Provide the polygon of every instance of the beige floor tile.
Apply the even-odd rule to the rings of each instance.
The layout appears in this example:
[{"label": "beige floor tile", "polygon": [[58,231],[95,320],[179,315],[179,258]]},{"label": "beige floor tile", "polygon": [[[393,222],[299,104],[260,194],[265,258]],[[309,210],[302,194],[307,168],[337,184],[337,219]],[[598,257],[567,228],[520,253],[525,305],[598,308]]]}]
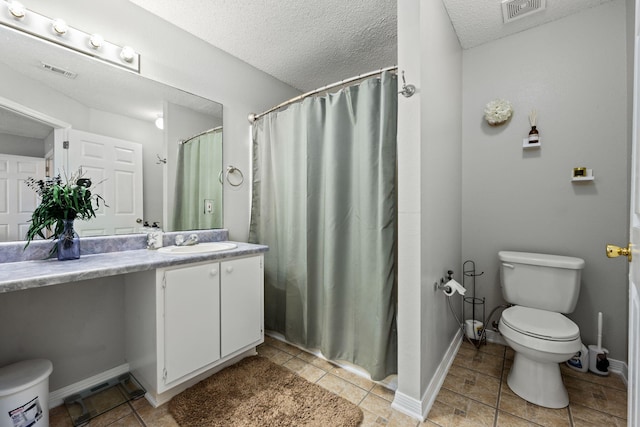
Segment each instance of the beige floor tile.
[{"label": "beige floor tile", "polygon": [[505,412],[498,411],[496,423],[496,427],[536,427],[537,425],[533,423]]},{"label": "beige floor tile", "polygon": [[308,366],[308,363],[296,357],[290,358],[287,362],[282,365],[283,366],[289,369],[295,373],[297,373],[302,370],[305,366]]},{"label": "beige floor tile", "polygon": [[[500,344],[490,343],[482,344],[477,350],[482,352],[494,355],[500,357],[504,357],[506,347]],[[461,345],[461,348],[468,349],[476,350],[477,348],[464,339]]]},{"label": "beige floor tile", "polygon": [[392,413],[388,421],[388,426],[393,427],[417,427],[420,423],[420,421],[398,411],[392,409]]},{"label": "beige floor tile", "polygon": [[608,376],[602,376],[589,372],[583,373],[570,368],[563,363],[561,366],[561,371],[564,378],[575,378],[580,380],[598,384],[604,386],[613,388],[624,391],[626,392],[627,388],[620,374],[611,372]]},{"label": "beige floor tile", "polygon": [[368,392],[343,379],[331,374],[326,374],[315,383],[330,391],[344,398],[357,405],[362,401]]},{"label": "beige floor tile", "polygon": [[443,384],[443,387],[449,390],[478,401],[492,407],[496,407],[498,399],[498,395],[500,387],[500,379],[452,364]]},{"label": "beige floor tile", "polygon": [[395,397],[395,391],[387,388],[379,384],[376,384],[370,392],[390,402],[392,402]]},{"label": "beige floor tile", "polygon": [[371,412],[361,408],[364,416],[363,420],[359,427],[379,427],[388,425],[388,420],[385,419]]},{"label": "beige floor tile", "polygon": [[274,339],[269,342],[270,343],[268,344],[272,346],[293,356],[297,356],[303,352],[302,350],[294,346],[279,340],[275,339]]},{"label": "beige floor tile", "polygon": [[329,361],[318,357],[310,353],[304,352],[297,356],[298,357],[319,368],[325,371],[325,372],[329,372],[337,366]]},{"label": "beige floor tile", "polygon": [[116,407],[109,411],[90,420],[88,426],[93,427],[105,427],[111,425],[117,421],[129,416],[133,414],[133,411],[130,405],[126,403]]},{"label": "beige floor tile", "polygon": [[593,426],[624,427],[628,425],[625,419],[619,418],[613,416],[579,404],[572,403],[570,406],[570,411],[574,427]]},{"label": "beige floor tile", "polygon": [[510,414],[545,427],[570,427],[571,423],[568,408],[556,409],[546,408],[531,403],[514,394],[505,390],[501,394],[498,408],[501,412]]},{"label": "beige floor tile", "polygon": [[362,409],[365,409],[387,420],[389,420],[394,411],[391,407],[391,403],[388,401],[382,398],[372,394],[368,394],[362,401],[359,405]]},{"label": "beige floor tile", "polygon": [[503,358],[490,353],[488,353],[467,347],[461,347],[453,362],[453,364],[473,370],[498,378],[500,378],[502,374],[503,364]]},{"label": "beige floor tile", "polygon": [[[110,427],[145,427],[139,420],[133,412],[127,416],[120,419],[108,425]],[[89,426],[94,426],[90,422]]]},{"label": "beige floor tile", "polygon": [[495,417],[496,409],[471,399],[466,399],[466,404],[463,408],[451,406],[436,400],[433,405],[426,419],[442,427],[455,427],[459,426],[472,427],[488,427],[493,426]]},{"label": "beige floor tile", "polygon": [[272,356],[268,358],[273,362],[280,365],[283,365],[294,357],[290,354],[286,352],[276,349],[277,352],[272,355]]},{"label": "beige floor tile", "polygon": [[358,375],[345,369],[339,367],[335,367],[329,372],[338,377],[342,378],[363,389],[367,391],[371,390],[375,385],[374,381],[369,380]]},{"label": "beige floor tile", "polygon": [[270,345],[266,344],[262,344],[256,348],[257,353],[261,356],[265,357],[270,358],[281,351]]},{"label": "beige floor tile", "polygon": [[143,399],[139,399],[134,406],[135,410],[138,415],[147,426],[160,427],[180,427],[178,425],[168,411],[168,404],[164,404],[157,408],[155,408]]},{"label": "beige floor tile", "polygon": [[308,364],[297,372],[298,375],[313,383],[317,382],[320,379],[328,373],[321,369],[309,364]]},{"label": "beige floor tile", "polygon": [[50,427],[73,427],[72,421],[65,406],[61,405],[50,409],[49,414],[49,419]]},{"label": "beige floor tile", "polygon": [[568,391],[571,403],[579,404],[620,418],[626,418],[627,408],[627,395],[626,391],[601,385],[590,381],[585,381],[576,377],[566,376],[563,380]]}]

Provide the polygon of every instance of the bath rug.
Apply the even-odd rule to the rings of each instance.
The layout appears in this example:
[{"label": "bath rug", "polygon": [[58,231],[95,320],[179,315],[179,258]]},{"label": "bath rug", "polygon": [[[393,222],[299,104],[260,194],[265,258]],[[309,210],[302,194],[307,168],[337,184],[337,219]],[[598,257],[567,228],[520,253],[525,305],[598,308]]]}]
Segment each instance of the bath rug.
[{"label": "bath rug", "polygon": [[297,426],[358,426],[364,417],[360,408],[348,401],[298,376],[289,370],[261,356],[251,356],[213,375],[174,397],[169,404],[169,411],[178,424],[183,427],[238,426]]}]

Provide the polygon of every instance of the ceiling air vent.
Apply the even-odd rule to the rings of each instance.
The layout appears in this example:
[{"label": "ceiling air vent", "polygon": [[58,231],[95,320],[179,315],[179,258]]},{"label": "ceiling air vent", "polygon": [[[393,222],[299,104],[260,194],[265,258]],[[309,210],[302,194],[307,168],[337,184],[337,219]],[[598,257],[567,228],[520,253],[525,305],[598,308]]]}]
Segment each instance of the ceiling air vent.
[{"label": "ceiling air vent", "polygon": [[53,65],[42,62],[41,61],[42,66],[44,69],[64,76],[70,79],[74,79],[77,77],[77,73],[60,68]]},{"label": "ceiling air vent", "polygon": [[546,0],[504,0],[502,3],[502,7],[504,23],[506,23],[543,10],[546,8]]}]

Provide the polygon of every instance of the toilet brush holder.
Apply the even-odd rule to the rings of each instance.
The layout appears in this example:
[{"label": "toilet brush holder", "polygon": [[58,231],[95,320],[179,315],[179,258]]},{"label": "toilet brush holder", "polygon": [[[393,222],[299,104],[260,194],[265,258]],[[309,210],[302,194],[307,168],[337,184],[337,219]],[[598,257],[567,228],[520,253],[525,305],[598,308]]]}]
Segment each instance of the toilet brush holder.
[{"label": "toilet brush holder", "polygon": [[589,357],[589,371],[599,375],[605,376],[609,375],[609,362],[607,358],[609,351],[605,348],[600,347],[596,345],[588,345]]}]

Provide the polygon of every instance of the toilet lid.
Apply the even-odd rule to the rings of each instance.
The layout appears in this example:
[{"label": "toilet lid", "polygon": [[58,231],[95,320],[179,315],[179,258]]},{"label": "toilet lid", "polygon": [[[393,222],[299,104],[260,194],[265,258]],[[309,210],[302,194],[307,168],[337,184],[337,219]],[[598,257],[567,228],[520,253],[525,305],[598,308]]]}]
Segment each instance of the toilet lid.
[{"label": "toilet lid", "polygon": [[560,313],[519,306],[515,306],[504,310],[502,316],[502,320],[505,325],[523,334],[537,338],[554,341],[571,341],[579,338],[579,328],[575,323]]}]

